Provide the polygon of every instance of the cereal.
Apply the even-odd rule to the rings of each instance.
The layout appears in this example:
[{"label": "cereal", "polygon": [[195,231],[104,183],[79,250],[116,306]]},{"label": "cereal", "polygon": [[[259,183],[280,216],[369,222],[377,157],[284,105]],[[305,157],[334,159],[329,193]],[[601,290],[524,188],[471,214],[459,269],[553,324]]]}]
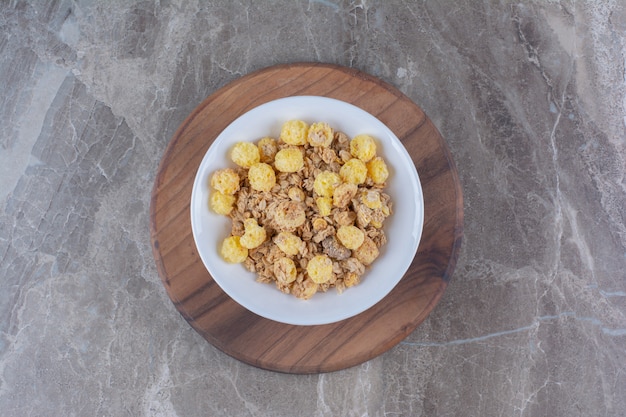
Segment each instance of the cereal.
[{"label": "cereal", "polygon": [[322,171],[315,177],[314,186],[314,190],[319,196],[326,197],[332,197],[335,189],[340,185],[342,181],[340,176],[336,173],[331,171]]},{"label": "cereal", "polygon": [[263,227],[258,225],[257,221],[253,218],[249,218],[244,221],[244,235],[240,239],[240,245],[248,249],[253,249],[261,245],[266,239],[266,232]]},{"label": "cereal", "polygon": [[296,186],[294,186],[288,189],[288,196],[291,200],[300,202],[304,202],[306,197],[304,191],[300,188]]},{"label": "cereal", "polygon": [[367,163],[367,175],[371,178],[374,183],[379,184],[384,184],[387,179],[389,175],[388,169],[386,164],[384,160],[380,157],[376,157]]},{"label": "cereal", "polygon": [[290,173],[296,172],[302,168],[304,164],[302,153],[298,148],[292,147],[288,147],[290,148],[285,148],[277,152],[275,156],[274,165],[277,170],[281,172]]},{"label": "cereal", "polygon": [[334,236],[329,236],[322,240],[323,252],[332,258],[336,260],[341,261],[350,258],[351,254],[352,254],[351,250],[340,244]]},{"label": "cereal", "polygon": [[319,214],[322,216],[328,216],[331,214],[333,201],[331,198],[327,197],[320,197],[316,199],[316,203],[318,210]]},{"label": "cereal", "polygon": [[296,282],[293,288],[293,294],[297,297],[306,300],[310,298],[317,292],[319,288],[318,284],[317,284],[310,279],[306,279],[301,283]]},{"label": "cereal", "polygon": [[272,163],[276,154],[278,150],[278,145],[276,140],[270,137],[264,137],[258,141],[257,145],[259,153],[260,162],[268,163]]},{"label": "cereal", "polygon": [[376,228],[382,228],[383,225],[381,221],[374,219],[372,219],[369,224],[373,227]]},{"label": "cereal", "polygon": [[332,142],[334,137],[334,133],[332,129],[329,124],[323,122],[319,122],[311,125],[308,131],[307,139],[308,143],[312,146],[328,147]]},{"label": "cereal", "polygon": [[358,185],[364,183],[366,179],[367,175],[367,168],[364,162],[356,158],[352,158],[345,163],[340,169],[339,174],[341,178],[344,182]]},{"label": "cereal", "polygon": [[263,137],[255,142],[239,142],[231,150],[231,158],[238,167],[216,170],[212,176],[210,183],[212,190],[208,205],[216,213],[228,216],[232,222],[231,234],[222,243],[219,251],[224,260],[231,263],[243,263],[244,267],[255,274],[258,282],[274,284],[278,290],[301,299],[308,299],[318,292],[323,292],[333,288],[339,292],[359,284],[368,268],[380,254],[380,248],[387,240],[383,225],[392,212],[390,197],[383,190],[390,173],[384,160],[377,153],[375,139],[368,135],[358,135],[351,139],[342,132],[334,131],[330,125],[322,122],[309,125],[301,120],[290,120],[283,124],[279,138]]},{"label": "cereal", "polygon": [[307,135],[309,127],[306,122],[299,120],[291,120],[284,123],[281,129],[280,135],[280,139],[287,144],[292,145],[303,145],[307,143]]},{"label": "cereal", "polygon": [[328,225],[328,223],[322,218],[317,218],[312,221],[313,230],[317,231],[325,229]]},{"label": "cereal", "polygon": [[370,161],[376,154],[376,145],[374,140],[371,136],[363,134],[355,136],[350,142],[350,152],[352,156],[366,162]]},{"label": "cereal", "polygon": [[348,288],[358,284],[360,282],[360,278],[359,275],[354,272],[349,272],[344,279],[344,285]]},{"label": "cereal", "polygon": [[293,230],[305,223],[306,217],[305,209],[303,204],[295,201],[284,201],[277,206],[275,212],[273,213],[274,217],[274,224],[278,230]]},{"label": "cereal", "polygon": [[352,198],[357,194],[358,189],[357,185],[350,183],[344,183],[339,186],[334,190],[333,195],[333,203],[336,207],[343,208],[347,207],[351,202]]},{"label": "cereal", "polygon": [[310,278],[317,284],[323,284],[329,281],[333,276],[333,265],[332,261],[328,256],[324,255],[317,255],[310,260],[307,265],[306,270]]},{"label": "cereal", "polygon": [[356,250],[354,254],[356,259],[365,265],[369,265],[377,258],[379,254],[379,250],[374,241],[368,237],[365,237],[362,245]]},{"label": "cereal", "polygon": [[342,245],[351,250],[356,250],[363,244],[365,235],[358,227],[351,225],[341,226],[337,231],[337,237]]},{"label": "cereal", "polygon": [[245,261],[248,256],[248,249],[244,247],[240,244],[240,237],[236,236],[230,236],[225,239],[222,244],[221,249],[221,255],[226,262],[233,263],[240,263]]},{"label": "cereal", "polygon": [[382,203],[380,197],[380,193],[376,190],[364,190],[361,194],[361,200],[368,208],[373,209],[378,209],[382,207]]},{"label": "cereal", "polygon": [[265,163],[260,163],[260,162],[251,166],[248,172],[248,178],[250,185],[254,190],[261,191],[269,191],[272,189],[276,182],[275,172],[271,166]]},{"label": "cereal", "polygon": [[292,259],[285,257],[279,259],[274,265],[273,269],[277,280],[282,284],[287,284],[291,283],[296,280],[297,275],[297,271],[296,266]]},{"label": "cereal", "polygon": [[302,240],[297,236],[292,233],[288,232],[279,232],[274,238],[274,242],[278,247],[282,251],[287,255],[293,256],[303,251],[304,246]]},{"label": "cereal", "polygon": [[220,192],[215,190],[211,195],[210,200],[210,206],[212,210],[218,214],[223,215],[228,215],[232,211],[236,198],[232,195],[224,194]]},{"label": "cereal", "polygon": [[232,195],[241,188],[239,183],[240,179],[238,175],[235,170],[228,168],[225,169],[217,170],[212,176],[210,181],[211,187],[220,192],[224,194]]},{"label": "cereal", "polygon": [[234,163],[240,166],[245,168],[249,168],[256,163],[260,162],[260,155],[259,148],[252,143],[248,142],[237,142],[231,152],[231,158]]}]

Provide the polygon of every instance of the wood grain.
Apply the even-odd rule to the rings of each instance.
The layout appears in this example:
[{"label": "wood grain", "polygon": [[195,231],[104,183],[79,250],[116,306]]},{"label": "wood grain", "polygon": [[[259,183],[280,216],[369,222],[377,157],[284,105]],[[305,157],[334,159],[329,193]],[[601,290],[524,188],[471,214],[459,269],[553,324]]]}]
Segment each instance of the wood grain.
[{"label": "wood grain", "polygon": [[[447,145],[433,124],[420,108],[395,88],[378,79],[357,70],[332,65],[301,63],[271,67],[247,75],[218,90],[197,107],[178,129],[163,155],[153,189],[151,205],[151,236],[154,257],[165,289],[178,310],[193,328],[217,348],[246,363],[269,370],[292,373],[311,373],[335,371],[356,365],[373,358],[399,343],[425,319],[440,299],[454,270],[463,233],[463,198],[457,172]],[[425,206],[425,222],[420,246],[408,271],[393,291],[379,303],[357,316],[337,323],[318,326],[296,326],[283,324],[262,318],[246,310],[227,296],[212,279],[200,260],[191,234],[190,207],[191,191],[196,171],[207,149],[224,128],[243,113],[268,101],[293,95],[315,95],[331,97],[351,103],[376,116],[396,134],[411,155],[422,182]]]}]

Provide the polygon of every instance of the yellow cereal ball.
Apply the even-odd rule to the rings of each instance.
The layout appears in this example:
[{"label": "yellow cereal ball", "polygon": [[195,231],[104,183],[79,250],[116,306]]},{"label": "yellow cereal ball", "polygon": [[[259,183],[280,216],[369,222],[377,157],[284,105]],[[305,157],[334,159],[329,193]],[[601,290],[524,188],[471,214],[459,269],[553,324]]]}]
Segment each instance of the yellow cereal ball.
[{"label": "yellow cereal ball", "polygon": [[296,172],[304,166],[304,162],[302,152],[297,148],[284,148],[276,153],[274,163],[276,169],[281,172],[289,173]]},{"label": "yellow cereal ball", "polygon": [[324,122],[318,122],[311,125],[308,131],[307,139],[310,145],[313,146],[327,147],[331,145],[334,137],[334,133],[333,130],[329,124]]},{"label": "yellow cereal ball", "polygon": [[321,216],[328,216],[331,214],[332,206],[332,199],[329,197],[318,197],[316,200],[316,204],[318,209]]},{"label": "yellow cereal ball", "polygon": [[371,209],[378,209],[382,207],[382,203],[379,192],[374,190],[364,190],[361,194],[361,199],[363,203],[366,206]]},{"label": "yellow cereal ball", "polygon": [[318,284],[322,284],[332,279],[333,275],[333,265],[332,261],[328,256],[324,255],[317,255],[308,262],[306,270],[309,276],[314,283]]},{"label": "yellow cereal ball", "polygon": [[269,163],[273,162],[275,155],[278,150],[277,141],[270,137],[264,137],[258,141],[257,145],[259,152],[260,158],[260,162]]},{"label": "yellow cereal ball", "polygon": [[234,146],[231,152],[231,158],[234,163],[244,168],[250,168],[254,164],[260,162],[260,155],[259,148],[252,143],[248,142],[237,142]]},{"label": "yellow cereal ball", "polygon": [[341,244],[348,249],[353,250],[357,249],[363,244],[365,236],[362,230],[357,227],[352,225],[342,226],[337,230],[337,237]]},{"label": "yellow cereal ball", "polygon": [[218,214],[223,215],[227,215],[231,212],[236,199],[233,195],[224,194],[218,191],[214,191],[211,195],[210,200],[210,206],[213,211]]},{"label": "yellow cereal ball", "polygon": [[302,225],[306,220],[305,207],[303,203],[294,201],[285,201],[278,204],[274,213],[274,223],[277,229],[281,231],[286,231],[293,230]]},{"label": "yellow cereal ball", "polygon": [[248,249],[240,245],[240,238],[237,236],[230,236],[223,241],[220,252],[222,257],[226,262],[233,263],[240,263],[245,261],[248,255]]},{"label": "yellow cereal ball", "polygon": [[364,162],[356,158],[352,158],[343,165],[340,169],[339,173],[342,180],[347,183],[356,184],[360,184],[364,183],[367,177],[367,168]]},{"label": "yellow cereal ball", "polygon": [[280,139],[284,142],[290,145],[302,145],[306,144],[307,140],[308,126],[306,122],[299,120],[291,120],[284,123],[281,129],[280,135]]},{"label": "yellow cereal ball", "polygon": [[366,162],[370,161],[376,154],[376,144],[373,138],[368,135],[362,134],[354,137],[350,142],[350,152],[352,156]]},{"label": "yellow cereal ball", "polygon": [[293,256],[298,254],[303,248],[303,243],[300,237],[289,232],[281,232],[275,236],[273,240],[279,249],[287,255]]},{"label": "yellow cereal ball", "polygon": [[276,278],[280,283],[284,284],[288,284],[296,280],[297,272],[296,266],[293,260],[289,258],[284,257],[279,259],[274,264],[273,268],[274,274]]},{"label": "yellow cereal ball", "polygon": [[364,239],[363,243],[358,249],[354,251],[354,255],[359,261],[365,265],[369,265],[379,256],[379,251],[376,245],[373,240],[366,236]]},{"label": "yellow cereal ball", "polygon": [[268,164],[259,162],[251,166],[248,172],[248,177],[250,184],[252,188],[258,191],[269,191],[276,184],[276,180],[275,173],[272,167]]},{"label": "yellow cereal ball", "polygon": [[224,194],[231,195],[238,191],[240,186],[239,183],[239,177],[235,170],[230,168],[226,168],[215,171],[212,176],[210,181],[211,187],[220,192]]},{"label": "yellow cereal ball", "polygon": [[388,179],[389,173],[387,166],[384,160],[380,157],[376,157],[367,163],[367,168],[368,176],[372,179],[374,183],[378,184],[382,184]]},{"label": "yellow cereal ball", "polygon": [[315,177],[314,184],[314,190],[319,196],[326,197],[332,197],[334,191],[341,183],[341,177],[337,173],[330,171],[322,171]]},{"label": "yellow cereal ball", "polygon": [[249,218],[244,221],[244,235],[240,239],[240,244],[245,248],[249,249],[253,249],[261,245],[266,239],[266,232],[263,227],[258,225],[257,220],[253,218]]}]

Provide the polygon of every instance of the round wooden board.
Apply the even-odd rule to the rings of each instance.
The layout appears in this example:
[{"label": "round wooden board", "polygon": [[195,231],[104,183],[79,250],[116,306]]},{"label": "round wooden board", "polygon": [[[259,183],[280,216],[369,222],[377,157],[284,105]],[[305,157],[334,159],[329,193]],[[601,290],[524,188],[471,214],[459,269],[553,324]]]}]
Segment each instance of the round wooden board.
[{"label": "round wooden board", "polygon": [[[220,89],[199,105],[178,129],[166,150],[159,167],[152,194],[151,209],[151,233],[153,252],[161,278],[169,296],[185,319],[209,342],[232,357],[261,368],[288,373],[311,373],[335,371],[359,364],[375,357],[399,343],[425,319],[442,295],[454,269],[463,234],[463,199],[457,172],[445,141],[420,108],[395,88],[376,78],[354,69],[324,64],[301,63],[275,66],[249,74]],[[294,326],[267,320],[248,311],[228,297],[213,280],[199,258],[191,231],[190,214],[190,197],[197,168],[213,140],[235,119],[252,108],[272,100],[294,95],[313,95],[330,97],[354,104],[380,119],[398,136],[412,157],[423,187],[425,210],[423,235],[416,255],[408,271],[392,292],[379,303],[357,316],[332,324],[316,326]]]}]

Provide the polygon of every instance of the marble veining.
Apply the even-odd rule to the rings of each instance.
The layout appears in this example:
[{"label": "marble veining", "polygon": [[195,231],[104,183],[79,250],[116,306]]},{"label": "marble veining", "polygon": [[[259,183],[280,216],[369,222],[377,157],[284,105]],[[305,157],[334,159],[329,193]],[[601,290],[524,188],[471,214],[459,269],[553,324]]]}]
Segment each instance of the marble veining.
[{"label": "marble veining", "polygon": [[[618,0],[425,1],[319,0],[315,1],[51,0],[36,2],[9,0],[0,4],[0,390],[2,415],[263,416],[626,416],[626,35],[626,4]],[[299,61],[327,62],[357,68],[394,85],[423,108],[447,140],[459,171],[465,199],[465,238],[457,268],[442,301],[424,323],[396,347],[363,365],[334,373],[302,376],[274,373],[250,367],[223,354],[194,332],[177,312],[162,287],[150,249],[148,217],[152,185],[162,153],[179,124],[204,98],[234,79],[270,65]]]}]

